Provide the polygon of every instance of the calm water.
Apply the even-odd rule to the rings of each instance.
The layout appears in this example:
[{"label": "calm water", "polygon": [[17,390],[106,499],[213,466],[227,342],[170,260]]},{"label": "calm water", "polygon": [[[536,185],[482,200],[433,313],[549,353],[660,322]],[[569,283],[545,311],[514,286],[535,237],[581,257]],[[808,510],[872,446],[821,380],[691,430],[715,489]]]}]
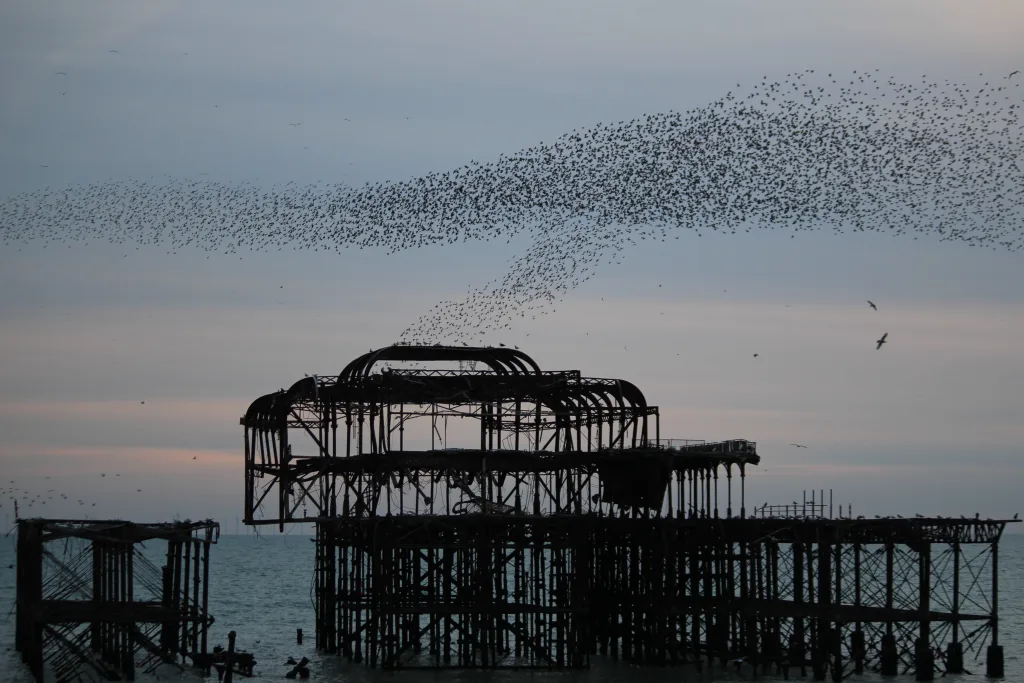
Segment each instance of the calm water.
[{"label": "calm water", "polygon": [[[343,659],[328,656],[321,658],[314,649],[314,627],[311,597],[314,549],[309,537],[297,536],[269,537],[223,536],[211,553],[210,611],[217,619],[210,632],[210,645],[226,644],[229,630],[237,631],[237,647],[254,653],[258,661],[256,672],[259,677],[283,680],[286,658],[307,656],[312,660],[312,680],[373,682],[398,679],[417,682],[441,679],[464,681],[584,681],[598,683],[623,680],[660,682],[750,680],[749,669],[741,676],[716,672],[700,676],[688,668],[644,669],[593,659],[590,671],[565,673],[477,672],[436,673],[408,672],[386,674],[343,663]],[[1000,592],[1001,638],[1006,654],[1006,681],[1024,681],[1024,535],[1007,535],[1000,547]],[[14,619],[15,573],[14,534],[0,541],[0,682],[22,683],[32,681],[14,650]],[[201,675],[167,670],[160,673],[160,680],[201,681]],[[967,667],[976,672],[984,672],[984,663],[968,662]],[[295,634],[300,627],[304,633],[304,645],[295,645]],[[963,680],[982,680],[982,675],[964,676]],[[771,677],[758,680],[771,683]],[[873,675],[860,680],[874,680]]]}]

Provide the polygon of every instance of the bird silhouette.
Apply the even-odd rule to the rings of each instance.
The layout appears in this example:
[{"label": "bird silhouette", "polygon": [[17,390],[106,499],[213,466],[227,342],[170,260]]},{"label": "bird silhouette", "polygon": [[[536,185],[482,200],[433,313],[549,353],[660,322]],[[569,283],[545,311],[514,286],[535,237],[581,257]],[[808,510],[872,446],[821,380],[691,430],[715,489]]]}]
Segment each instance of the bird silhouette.
[{"label": "bird silhouette", "polygon": [[877,307],[874,303],[869,300],[867,302],[871,308],[877,311]]},{"label": "bird silhouette", "polygon": [[876,350],[879,350],[886,341],[888,334],[889,333],[884,333],[882,337],[881,338],[877,340],[876,345],[877,343]]}]

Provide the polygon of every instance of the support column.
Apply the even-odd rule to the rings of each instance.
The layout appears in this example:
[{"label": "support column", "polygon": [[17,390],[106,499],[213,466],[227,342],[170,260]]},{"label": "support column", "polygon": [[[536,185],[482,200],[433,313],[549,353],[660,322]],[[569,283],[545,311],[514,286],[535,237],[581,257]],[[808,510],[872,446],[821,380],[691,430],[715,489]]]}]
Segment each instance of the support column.
[{"label": "support column", "polygon": [[991,643],[987,649],[986,666],[986,676],[990,678],[1002,678],[1004,674],[1004,658],[1003,649],[998,640],[998,573],[999,569],[998,558],[998,537],[992,544],[992,575],[992,611],[990,619],[991,631]]},{"label": "support column", "polygon": [[923,615],[920,624],[919,636],[915,644],[915,672],[917,681],[934,681],[934,655],[931,648],[931,625],[928,616],[930,610],[931,580],[931,543],[923,542],[919,550],[919,610]]},{"label": "support column", "polygon": [[[893,630],[893,623],[890,619],[886,624],[886,634],[881,638],[880,657],[880,673],[884,676],[893,676],[898,675],[899,658],[896,646],[896,640]],[[886,541],[886,609],[890,614],[893,609],[894,552],[893,541]]]},{"label": "support column", "polygon": [[960,674],[964,672],[963,645],[960,641],[959,609],[960,603],[960,571],[961,549],[959,539],[954,539],[952,546],[953,556],[952,615],[953,619],[951,631],[951,639],[947,646],[946,653],[946,673],[953,674]]}]

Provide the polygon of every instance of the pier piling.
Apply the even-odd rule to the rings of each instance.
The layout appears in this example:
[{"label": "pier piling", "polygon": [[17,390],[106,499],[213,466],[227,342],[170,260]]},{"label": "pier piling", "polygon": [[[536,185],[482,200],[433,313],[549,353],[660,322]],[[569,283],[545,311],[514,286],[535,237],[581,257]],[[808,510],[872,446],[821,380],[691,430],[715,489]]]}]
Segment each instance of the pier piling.
[{"label": "pier piling", "polygon": [[[997,546],[1007,521],[932,517],[863,519],[819,490],[798,504],[750,506],[747,474],[761,462],[754,442],[739,439],[716,442],[661,438],[660,412],[629,381],[583,377],[578,371],[543,371],[522,351],[505,348],[395,346],[364,354],[335,376],[307,376],[290,388],[256,399],[241,421],[245,433],[246,524],[310,523],[316,527],[316,642],[318,648],[376,668],[585,668],[594,654],[646,665],[689,665],[698,669],[740,665],[764,673],[842,680],[852,673],[915,674],[920,681],[961,669],[966,652],[979,657],[986,641],[989,674],[1003,670],[997,630]],[[975,580],[992,560],[992,582]]]}]

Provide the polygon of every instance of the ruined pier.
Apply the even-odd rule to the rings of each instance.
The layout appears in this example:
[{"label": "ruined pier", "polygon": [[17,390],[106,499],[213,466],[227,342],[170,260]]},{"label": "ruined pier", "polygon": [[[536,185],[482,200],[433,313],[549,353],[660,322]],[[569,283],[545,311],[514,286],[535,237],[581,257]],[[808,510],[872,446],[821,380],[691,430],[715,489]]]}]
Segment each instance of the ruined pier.
[{"label": "ruined pier", "polygon": [[183,670],[183,663],[207,654],[207,630],[213,619],[208,612],[209,552],[219,533],[219,525],[213,521],[142,524],[118,520],[19,519],[17,540],[16,649],[37,681],[135,680],[137,670],[150,674],[163,664]]},{"label": "ruined pier", "polygon": [[852,672],[913,673],[921,680],[966,670],[966,663],[984,657],[990,676],[1003,673],[998,626],[998,545],[1006,520],[924,518],[868,519],[826,515],[823,508],[748,513],[746,478],[760,460],[754,442],[740,439],[717,442],[662,439],[658,411],[630,381],[583,377],[579,371],[543,371],[530,357],[516,349],[397,345],[364,354],[334,376],[312,376],[254,401],[241,421],[245,434],[245,523],[252,525],[309,522],[316,530],[315,598],[317,647],[380,668],[585,668],[595,654],[642,664],[717,667],[738,663],[762,671],[840,680]]}]

